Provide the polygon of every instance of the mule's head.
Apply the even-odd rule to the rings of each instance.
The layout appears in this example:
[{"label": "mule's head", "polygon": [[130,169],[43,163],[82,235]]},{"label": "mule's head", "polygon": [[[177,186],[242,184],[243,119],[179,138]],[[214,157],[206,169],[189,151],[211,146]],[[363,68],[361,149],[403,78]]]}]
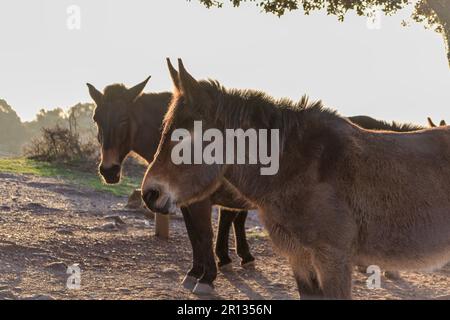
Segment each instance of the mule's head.
[{"label": "mule's head", "polygon": [[[194,121],[201,121],[204,130],[209,129],[214,122],[211,112],[215,103],[215,93],[210,83],[205,81],[198,82],[186,71],[181,60],[179,60],[179,73],[174,69],[169,60],[167,60],[169,69],[174,85],[173,99],[166,114],[163,125],[163,132],[157,152],[145,175],[142,186],[142,194],[144,202],[151,210],[162,213],[169,213],[178,205],[185,205],[206,198],[219,186],[225,170],[225,165],[216,163],[208,164],[198,158],[198,151],[196,159],[195,143],[203,143],[202,139],[194,134]],[[179,157],[181,153],[185,161],[180,161]]]},{"label": "mule's head", "polygon": [[132,148],[132,144],[133,128],[130,116],[130,110],[132,105],[142,92],[150,77],[143,82],[130,89],[120,84],[111,85],[105,88],[103,94],[91,84],[87,84],[90,95],[97,105],[93,117],[98,129],[98,140],[101,146],[101,161],[99,167],[99,171],[106,183],[111,184],[119,183],[121,176],[121,166],[123,161],[130,152]]}]

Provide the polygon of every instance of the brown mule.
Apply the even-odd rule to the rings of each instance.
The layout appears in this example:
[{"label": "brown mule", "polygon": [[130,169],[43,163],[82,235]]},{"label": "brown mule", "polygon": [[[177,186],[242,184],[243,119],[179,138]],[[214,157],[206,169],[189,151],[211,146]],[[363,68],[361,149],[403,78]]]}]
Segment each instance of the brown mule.
[{"label": "brown mule", "polygon": [[[150,163],[159,144],[161,124],[172,96],[169,92],[142,94],[143,90],[149,79],[129,89],[122,85],[118,84],[107,86],[103,93],[99,91],[92,85],[88,84],[90,94],[97,106],[95,110],[94,119],[98,128],[98,139],[101,146],[101,162],[99,166],[99,172],[107,183],[114,184],[120,182],[123,161],[131,153],[137,154]],[[217,270],[212,247],[211,202],[207,200],[181,210],[183,214],[188,234],[193,250],[193,264],[183,283],[185,287],[198,293],[203,290],[210,291],[217,274]],[[215,252],[218,258],[218,264],[220,268],[228,269],[232,262],[228,252],[228,244],[230,229],[233,224],[236,243],[236,252],[242,259],[241,264],[245,267],[251,266],[254,260],[248,245],[245,232],[246,210],[235,211],[221,208],[219,212],[219,220]],[[195,288],[198,282],[204,285]]]},{"label": "brown mule", "polygon": [[[260,216],[277,248],[288,257],[302,298],[351,299],[352,270],[354,265],[376,264],[390,270],[412,270],[443,266],[450,258],[450,128],[442,127],[403,133],[363,129],[322,106],[321,102],[310,103],[305,97],[298,104],[287,100],[276,100],[260,92],[245,90],[228,90],[213,81],[196,81],[185,69],[180,59],[179,64],[179,85],[175,88],[174,98],[165,117],[163,133],[154,161],[150,164],[142,185],[144,200],[153,208],[167,209],[168,204],[184,205],[211,196],[218,187],[225,185],[258,207]],[[222,133],[229,128],[279,130],[279,141],[270,141],[280,145],[279,171],[273,175],[261,175],[262,164],[177,164],[171,161],[172,148],[177,145],[170,140],[175,129],[185,129],[189,132],[193,129],[194,121],[202,121],[204,128],[216,128]]]}]

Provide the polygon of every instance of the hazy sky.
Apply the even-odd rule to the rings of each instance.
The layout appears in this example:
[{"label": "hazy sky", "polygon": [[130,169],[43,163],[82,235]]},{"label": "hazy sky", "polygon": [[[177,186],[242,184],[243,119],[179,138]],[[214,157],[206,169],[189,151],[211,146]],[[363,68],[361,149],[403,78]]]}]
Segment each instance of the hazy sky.
[{"label": "hazy sky", "polygon": [[[0,8],[0,98],[6,99],[24,120],[31,120],[40,108],[68,107],[77,103],[91,101],[84,83],[90,82],[100,88],[119,81],[131,86],[153,75],[146,91],[160,91],[172,89],[165,63],[165,57],[182,57],[188,70],[197,78],[215,78],[230,87],[261,89],[277,97],[287,96],[295,100],[305,93],[316,99],[321,99],[344,115],[368,114],[383,119],[424,123],[428,114],[437,120],[443,118],[450,120],[450,70],[447,64],[443,41],[439,35],[416,24],[406,27],[401,27],[401,20],[409,16],[407,12],[393,17],[382,17],[380,30],[369,30],[365,18],[348,16],[343,24],[334,17],[319,13],[307,17],[298,11],[279,18],[262,12],[252,4],[237,9],[231,8],[208,10],[194,0],[190,3],[185,0],[83,0],[1,0]],[[70,31],[67,27],[67,6],[77,4],[81,9],[81,31]]]}]

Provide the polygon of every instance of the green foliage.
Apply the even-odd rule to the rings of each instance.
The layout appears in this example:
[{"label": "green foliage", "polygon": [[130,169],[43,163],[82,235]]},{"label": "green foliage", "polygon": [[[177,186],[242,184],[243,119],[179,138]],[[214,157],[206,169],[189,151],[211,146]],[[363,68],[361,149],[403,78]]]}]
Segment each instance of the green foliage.
[{"label": "green foliage", "polygon": [[118,196],[128,196],[135,189],[139,187],[140,183],[140,179],[137,177],[124,177],[119,185],[115,185],[113,186],[104,184],[99,176],[93,170],[85,171],[82,166],[75,163],[70,165],[64,164],[57,164],[39,161],[23,158],[4,158],[0,160],[0,172],[4,172],[20,174],[30,174],[45,177],[51,177],[61,179],[66,182],[86,187],[99,191],[108,192]]},{"label": "green foliage", "polygon": [[99,148],[98,144],[92,141],[86,142],[82,142],[78,134],[69,129],[60,127],[58,124],[55,127],[42,129],[42,135],[37,138],[33,138],[31,142],[25,147],[24,152],[27,157],[31,159],[52,162],[66,162],[82,161],[92,163],[96,163],[99,157]]},{"label": "green foliage", "polygon": [[[92,119],[94,108],[94,104],[78,104],[72,107],[66,113],[60,107],[52,110],[41,110],[33,121],[22,123],[14,110],[4,100],[0,100],[0,172],[6,172],[59,178],[71,183],[91,188],[95,190],[108,192],[120,196],[128,196],[134,189],[139,187],[145,168],[136,160],[131,159],[125,167],[126,174],[119,185],[108,185],[104,184],[101,177],[96,174],[97,170],[99,146],[96,140],[96,128]],[[1,158],[7,155],[20,154],[23,146],[34,159],[26,158]]]},{"label": "green foliage", "polygon": [[94,114],[95,105],[88,103],[83,104],[79,103],[69,109],[66,116],[68,123],[70,131],[75,133],[79,135],[80,139],[83,143],[91,142],[92,138],[95,138],[96,134],[96,128],[92,119]]},{"label": "green foliage", "polygon": [[42,110],[37,114],[36,119],[27,125],[40,129],[38,134],[34,132],[30,141],[24,148],[24,154],[31,159],[53,162],[64,162],[83,161],[92,163],[96,163],[99,157],[99,147],[96,138],[96,128],[92,118],[94,111],[94,105],[90,104],[82,104],[80,103],[70,108],[66,114],[60,107],[52,110]]},{"label": "green foliage", "polygon": [[267,238],[268,236],[268,235],[267,231],[263,229],[261,230],[253,228],[246,230],[246,232],[247,238],[252,239],[258,239]]},{"label": "green foliage", "polygon": [[25,129],[20,119],[17,114],[12,108],[6,101],[0,99],[0,152],[9,153],[16,153],[20,151],[19,145],[23,144],[26,138]]},{"label": "green foliage", "polygon": [[[387,14],[391,14],[406,6],[409,2],[409,0],[364,0],[360,1],[344,0],[230,0],[233,6],[237,7],[244,2],[254,2],[257,6],[262,8],[266,12],[275,14],[279,16],[283,15],[288,11],[303,9],[304,13],[307,15],[313,11],[325,9],[328,14],[337,16],[341,21],[349,10],[353,10],[360,15],[368,15],[373,8],[379,8]],[[207,7],[222,7],[225,1],[213,0],[198,0]]]},{"label": "green foliage", "polygon": [[95,139],[96,135],[96,128],[92,118],[95,105],[87,103],[83,104],[80,103],[72,107],[66,112],[61,108],[57,108],[49,110],[41,109],[38,113],[33,121],[27,122],[22,122],[13,109],[6,101],[0,99],[0,156],[9,155],[17,155],[21,154],[24,146],[31,141],[41,137],[43,128],[48,129],[57,127],[70,130],[74,134],[78,135],[80,141],[84,144],[92,143]]},{"label": "green foliage", "polygon": [[447,52],[449,64],[450,64],[450,0],[419,0],[415,1],[405,0],[231,0],[227,1],[219,0],[198,0],[208,8],[215,7],[221,8],[226,1],[236,7],[245,2],[252,2],[262,9],[266,12],[281,16],[288,11],[303,9],[305,15],[309,14],[313,11],[322,10],[326,10],[327,14],[337,16],[340,21],[344,20],[345,15],[350,11],[354,11],[361,16],[370,16],[374,9],[380,9],[387,15],[395,14],[399,10],[408,6],[414,5],[414,11],[412,19],[442,34],[447,46]]},{"label": "green foliage", "polygon": [[63,128],[67,128],[84,136],[85,135],[95,136],[95,126],[92,120],[94,105],[92,104],[82,104],[80,103],[70,108],[66,113],[62,108],[56,108],[48,110],[41,109],[38,113],[33,121],[24,123],[24,125],[27,129],[29,138],[35,137],[40,135],[43,128],[52,128],[57,126]]}]

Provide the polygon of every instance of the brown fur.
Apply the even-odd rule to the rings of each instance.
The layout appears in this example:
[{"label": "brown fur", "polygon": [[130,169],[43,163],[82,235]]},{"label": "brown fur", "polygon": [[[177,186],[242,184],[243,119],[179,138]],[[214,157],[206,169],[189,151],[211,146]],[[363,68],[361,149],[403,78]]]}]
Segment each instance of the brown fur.
[{"label": "brown fur", "polygon": [[[305,98],[297,104],[287,100],[275,100],[260,92],[225,89],[213,82],[196,82],[179,61],[180,83],[165,119],[165,129],[155,159],[149,167],[143,183],[144,193],[157,188],[172,201],[182,204],[209,196],[222,181],[259,208],[260,216],[276,246],[289,258],[302,298],[322,298],[345,299],[351,298],[351,271],[355,264],[375,264],[391,270],[439,267],[450,259],[450,128],[443,127],[404,133],[368,130],[355,125],[318,103],[308,103]],[[171,144],[167,138],[175,128],[192,128],[193,120],[203,120],[203,127],[230,128],[280,129],[282,150],[280,157],[280,171],[275,176],[260,176],[258,165],[174,165],[170,160]]]}]

